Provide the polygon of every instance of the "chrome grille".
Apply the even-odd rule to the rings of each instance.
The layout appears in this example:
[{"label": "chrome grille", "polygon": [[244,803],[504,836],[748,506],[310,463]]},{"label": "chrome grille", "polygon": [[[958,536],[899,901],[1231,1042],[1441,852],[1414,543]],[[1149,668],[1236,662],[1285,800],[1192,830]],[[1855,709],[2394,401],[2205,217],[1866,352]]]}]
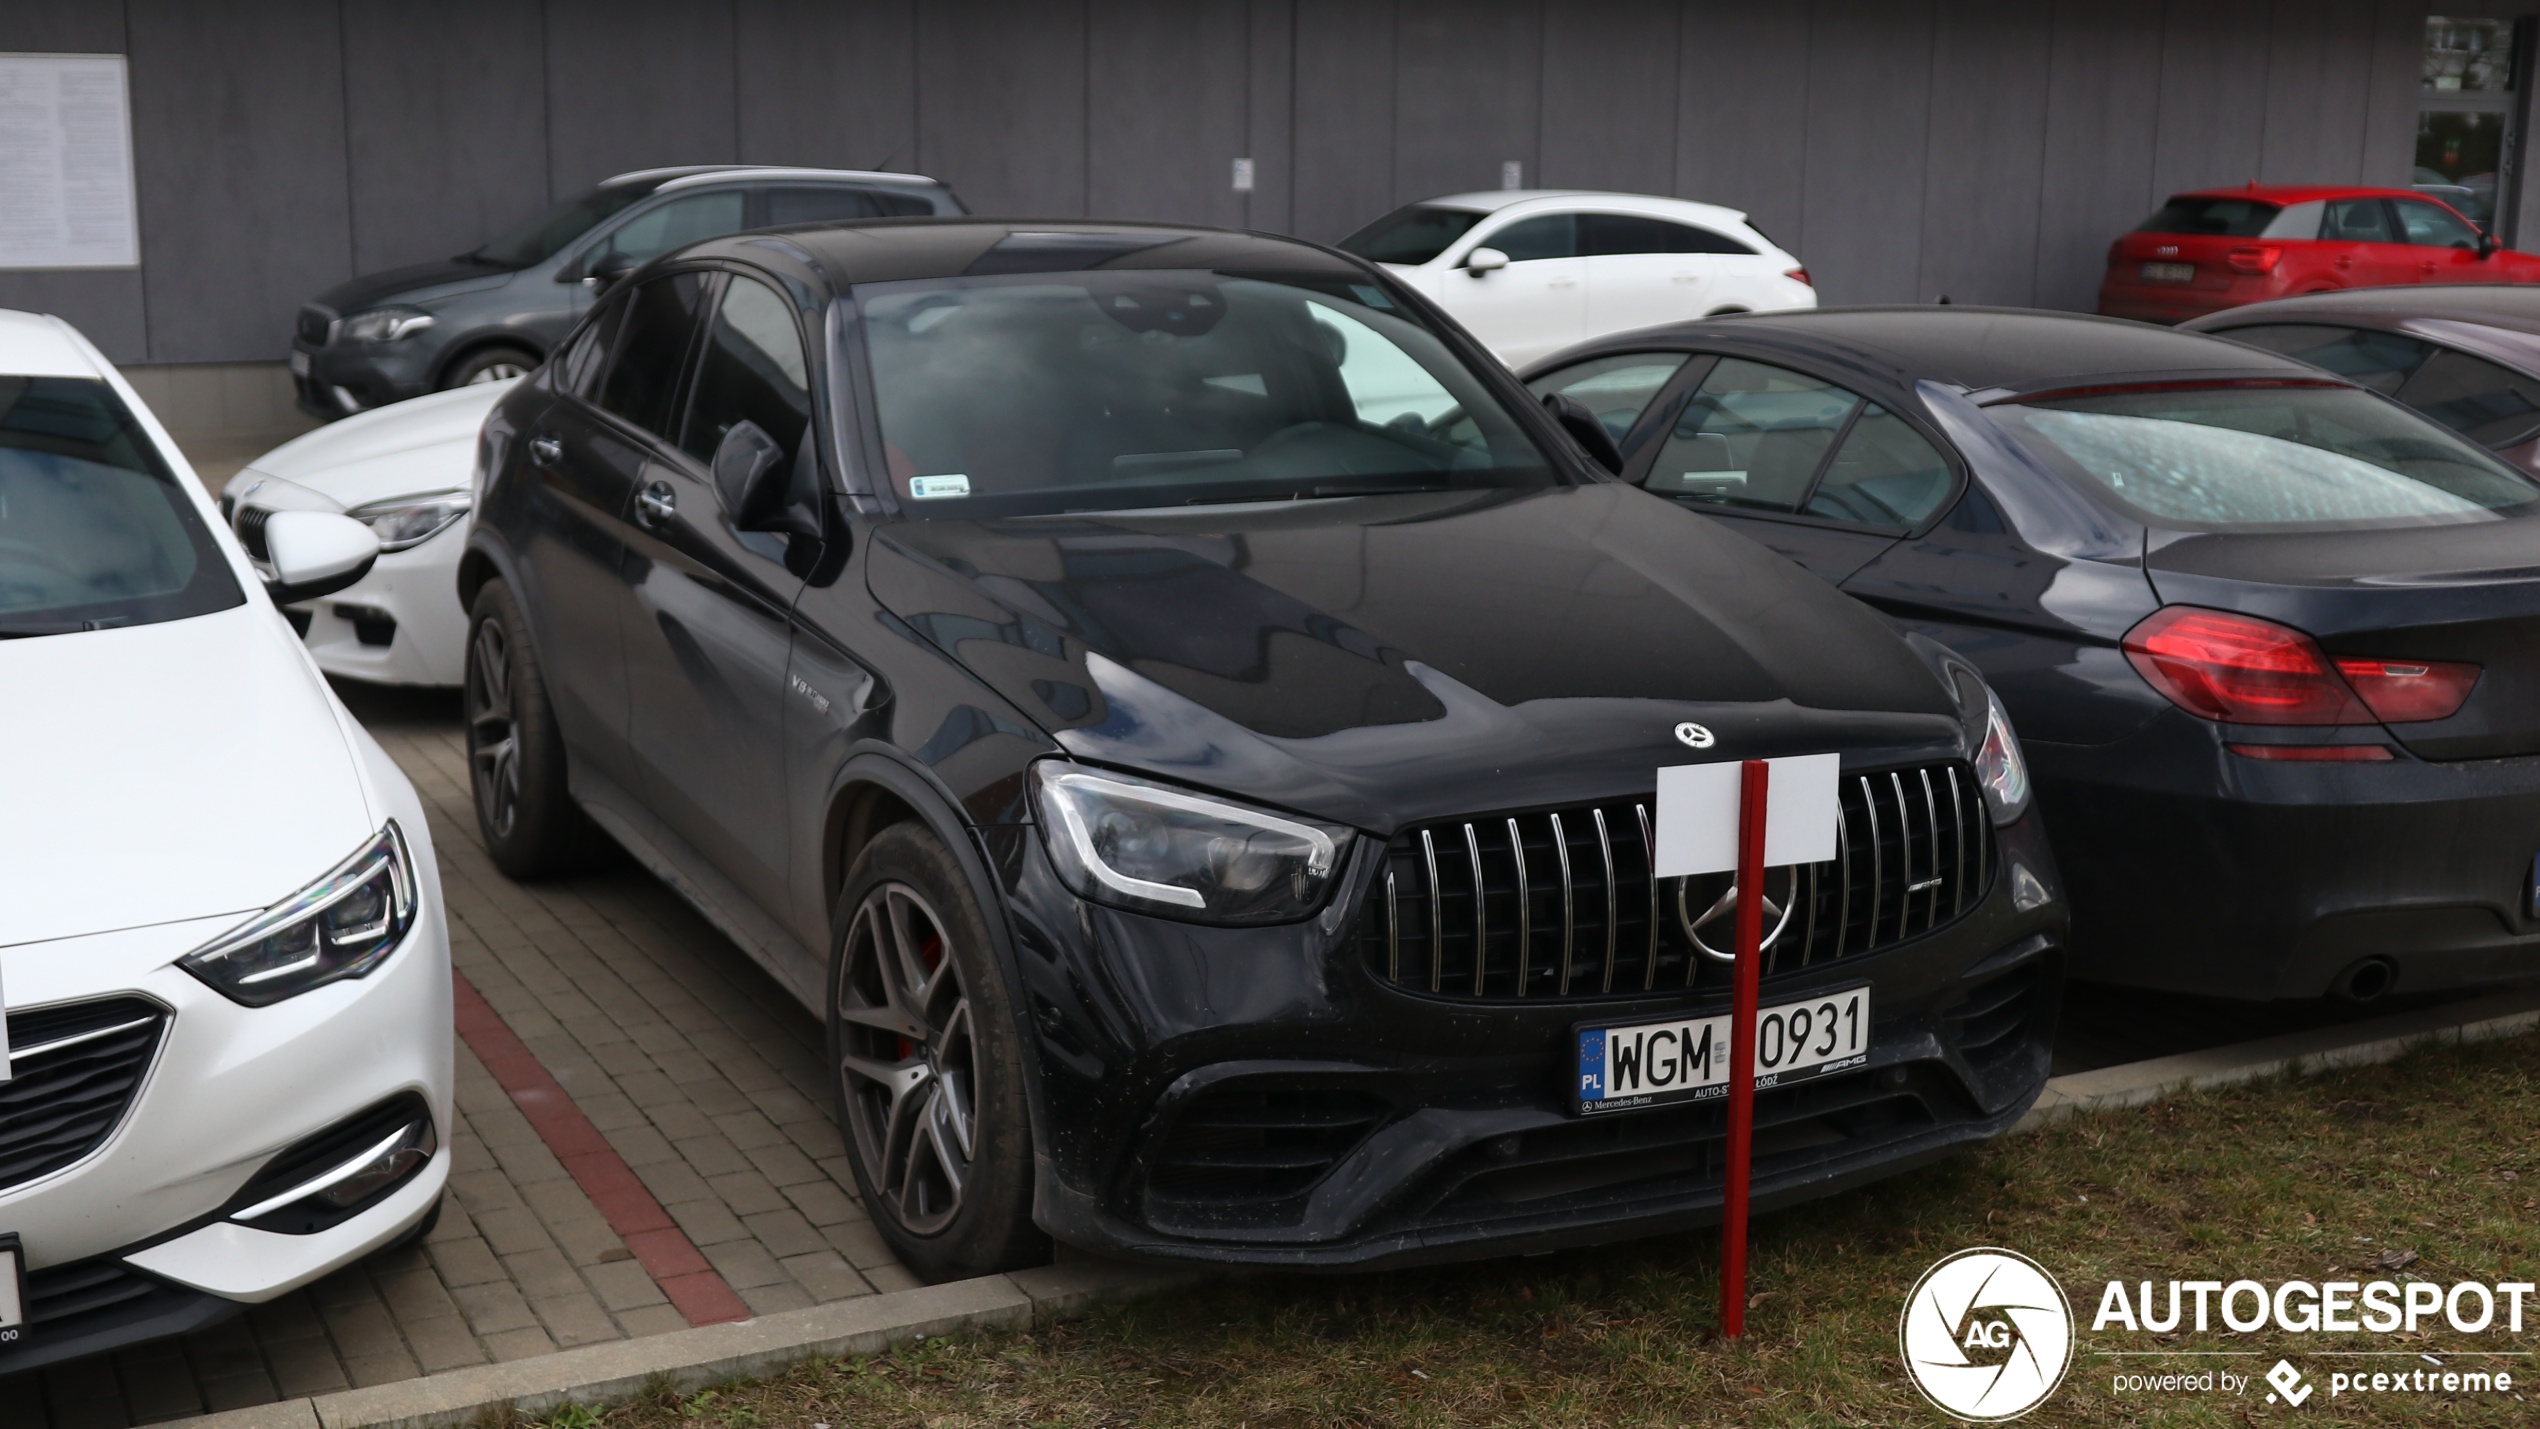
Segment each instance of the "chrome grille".
[{"label": "chrome grille", "polygon": [[269,562],[271,558],[266,533],[266,526],[272,514],[268,508],[247,506],[240,509],[232,527],[242,546],[253,559],[262,562]]},{"label": "chrome grille", "polygon": [[[1729,949],[1728,874],[1663,880],[1652,876],[1654,800],[1644,799],[1419,825],[1395,835],[1366,898],[1357,939],[1372,971],[1394,986],[1443,997],[1488,1000],[1588,998],[1727,985],[1727,964],[1698,948]],[[1970,769],[1949,763],[1849,775],[1840,780],[1839,855],[1825,863],[1767,871],[1765,895],[1787,918],[1767,909],[1765,976],[1864,954],[1925,934],[1980,904],[1993,872],[1992,827]]]},{"label": "chrome grille", "polygon": [[13,1012],[7,1016],[12,1076],[0,1085],[0,1190],[47,1175],[86,1157],[113,1133],[140,1087],[161,1037],[167,1014],[158,1004],[135,998],[114,999]]},{"label": "chrome grille", "polygon": [[332,310],[312,303],[300,309],[295,323],[295,333],[298,341],[310,347],[322,348],[329,344],[337,315]]}]

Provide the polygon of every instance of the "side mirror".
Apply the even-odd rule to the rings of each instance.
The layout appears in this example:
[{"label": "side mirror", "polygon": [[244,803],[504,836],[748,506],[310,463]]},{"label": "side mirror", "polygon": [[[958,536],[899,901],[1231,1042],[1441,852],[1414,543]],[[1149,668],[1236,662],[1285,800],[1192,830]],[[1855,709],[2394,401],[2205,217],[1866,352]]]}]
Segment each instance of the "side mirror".
[{"label": "side mirror", "polygon": [[1487,273],[1505,268],[1510,262],[1509,256],[1499,249],[1485,246],[1472,249],[1464,263],[1470,277],[1478,278]]},{"label": "side mirror", "polygon": [[582,281],[597,291],[604,291],[641,265],[641,259],[622,251],[611,249],[597,256],[586,269]]},{"label": "side mirror", "polygon": [[712,460],[712,476],[721,502],[738,530],[818,537],[822,534],[815,502],[797,498],[793,479],[796,464],[766,430],[745,419],[729,429],[719,443]]},{"label": "side mirror", "polygon": [[1546,410],[1587,455],[1610,473],[1619,475],[1625,462],[1611,434],[1585,405],[1565,394],[1553,393],[1542,398]]},{"label": "side mirror", "polygon": [[2477,250],[2478,257],[2483,260],[2492,257],[2502,246],[2495,233],[2481,227],[2479,231]]},{"label": "side mirror", "polygon": [[312,511],[277,511],[266,519],[263,535],[274,577],[266,582],[266,590],[278,606],[327,596],[353,585],[368,574],[380,553],[379,539],[369,526],[344,514]]}]

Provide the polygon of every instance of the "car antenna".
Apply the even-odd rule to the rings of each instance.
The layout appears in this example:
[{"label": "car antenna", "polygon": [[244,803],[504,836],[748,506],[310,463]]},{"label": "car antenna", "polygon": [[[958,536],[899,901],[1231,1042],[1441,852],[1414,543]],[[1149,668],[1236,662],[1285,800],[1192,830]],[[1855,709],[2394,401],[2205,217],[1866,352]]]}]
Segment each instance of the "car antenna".
[{"label": "car antenna", "polygon": [[901,150],[895,149],[880,163],[869,167],[867,172],[885,172],[890,171],[890,165],[895,162]]},{"label": "car antenna", "polygon": [[1936,300],[1936,305],[1945,306],[1952,305],[1952,299],[1947,293],[1941,293]]}]

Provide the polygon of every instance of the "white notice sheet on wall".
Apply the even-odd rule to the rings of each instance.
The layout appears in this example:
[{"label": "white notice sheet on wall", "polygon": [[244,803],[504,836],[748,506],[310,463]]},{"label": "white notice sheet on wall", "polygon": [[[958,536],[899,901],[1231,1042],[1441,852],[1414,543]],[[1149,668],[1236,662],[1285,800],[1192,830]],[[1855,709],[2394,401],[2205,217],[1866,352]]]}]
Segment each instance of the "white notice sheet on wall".
[{"label": "white notice sheet on wall", "polygon": [[120,55],[0,53],[0,269],[133,267],[139,262],[125,57]]}]

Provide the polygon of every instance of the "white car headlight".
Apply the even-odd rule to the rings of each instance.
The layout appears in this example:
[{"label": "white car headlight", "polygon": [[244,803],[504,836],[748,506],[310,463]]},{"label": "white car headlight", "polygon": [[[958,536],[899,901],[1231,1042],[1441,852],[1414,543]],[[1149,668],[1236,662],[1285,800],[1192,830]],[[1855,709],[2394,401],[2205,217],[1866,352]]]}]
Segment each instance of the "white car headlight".
[{"label": "white car headlight", "polygon": [[336,331],[340,340],[360,342],[394,342],[429,328],[437,322],[433,314],[415,307],[391,306],[359,312],[339,320]]},{"label": "white car headlight", "polygon": [[1303,821],[1110,773],[1098,773],[1053,760],[1033,766],[1045,842],[1063,882],[1082,897],[1117,906],[1209,923],[1260,924],[1296,921],[1310,916],[1324,903],[1352,835],[1348,828]]},{"label": "white car headlight", "polygon": [[1975,762],[1976,775],[1996,825],[2008,825],[2026,811],[2032,790],[2024,756],[1999,697],[1988,685],[1984,690],[1986,702],[1986,728]]},{"label": "white car headlight", "polygon": [[419,545],[465,516],[472,507],[472,492],[456,490],[401,497],[369,503],[351,510],[347,514],[369,526],[379,540],[382,553],[401,551]]},{"label": "white car headlight", "polygon": [[234,1001],[251,1007],[270,1005],[334,981],[365,976],[401,945],[417,918],[419,903],[414,866],[399,828],[392,820],[356,853],[310,885],[236,929],[180,959],[177,965]]}]

